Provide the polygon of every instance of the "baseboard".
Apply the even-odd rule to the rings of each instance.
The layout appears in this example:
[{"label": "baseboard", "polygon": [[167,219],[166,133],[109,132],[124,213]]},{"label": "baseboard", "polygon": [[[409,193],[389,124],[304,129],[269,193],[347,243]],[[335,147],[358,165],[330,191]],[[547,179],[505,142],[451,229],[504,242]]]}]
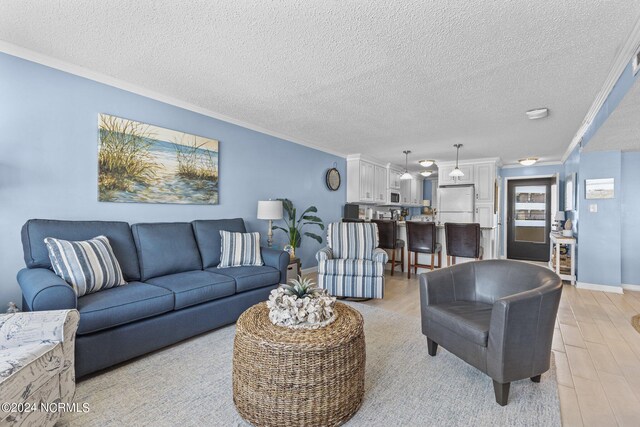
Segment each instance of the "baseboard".
[{"label": "baseboard", "polygon": [[622,287],[625,290],[633,291],[637,291],[640,292],[640,285],[628,284],[623,284]]},{"label": "baseboard", "polygon": [[576,282],[576,287],[580,289],[585,289],[589,290],[600,291],[619,294],[623,294],[623,288],[618,286],[613,286],[587,283],[583,282]]}]

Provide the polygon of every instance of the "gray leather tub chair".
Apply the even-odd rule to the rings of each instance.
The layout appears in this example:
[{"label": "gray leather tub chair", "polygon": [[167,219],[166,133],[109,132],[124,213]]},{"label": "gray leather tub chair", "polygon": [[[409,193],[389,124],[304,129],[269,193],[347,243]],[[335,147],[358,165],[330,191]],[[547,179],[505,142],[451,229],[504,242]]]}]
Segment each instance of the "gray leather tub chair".
[{"label": "gray leather tub chair", "polygon": [[493,379],[496,401],[503,406],[507,404],[510,382],[527,378],[539,383],[542,374],[548,370],[550,365],[550,356],[554,326],[562,290],[562,281],[555,273],[544,267],[517,261],[499,260],[488,260],[460,264],[449,268],[420,274],[420,287],[422,331],[427,338],[429,355],[435,356],[439,345],[488,375]]}]

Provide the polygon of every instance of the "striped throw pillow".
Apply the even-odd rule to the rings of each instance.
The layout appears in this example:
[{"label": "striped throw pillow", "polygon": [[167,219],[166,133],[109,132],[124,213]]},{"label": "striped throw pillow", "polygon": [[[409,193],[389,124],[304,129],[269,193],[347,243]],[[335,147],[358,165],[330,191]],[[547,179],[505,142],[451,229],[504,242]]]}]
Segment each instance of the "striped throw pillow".
[{"label": "striped throw pillow", "polygon": [[72,286],[78,297],[105,289],[123,285],[127,283],[124,279],[121,268],[114,254],[107,237],[103,236],[98,236],[92,239],[84,241],[69,241],[48,237],[44,239],[54,272]]},{"label": "striped throw pillow", "polygon": [[256,232],[250,233],[231,232],[220,230],[221,240],[221,259],[218,268],[222,268],[244,266],[262,266],[263,262],[261,257],[260,244],[260,234]]}]

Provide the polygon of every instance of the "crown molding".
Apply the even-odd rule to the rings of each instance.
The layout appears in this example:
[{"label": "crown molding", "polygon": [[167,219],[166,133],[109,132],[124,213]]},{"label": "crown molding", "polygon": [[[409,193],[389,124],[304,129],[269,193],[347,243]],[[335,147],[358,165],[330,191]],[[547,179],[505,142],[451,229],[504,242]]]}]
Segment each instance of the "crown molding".
[{"label": "crown molding", "polygon": [[583,138],[593,121],[605,102],[624,70],[628,65],[640,46],[640,18],[636,23],[631,33],[617,55],[602,88],[601,88],[583,120],[581,125],[570,143],[561,160],[564,163],[574,150],[581,142]]},{"label": "crown molding", "polygon": [[294,137],[237,119],[202,107],[149,89],[141,86],[118,79],[69,62],[58,59],[0,40],[0,52],[36,63],[71,74],[142,96],[212,118],[236,125],[241,127],[313,149],[330,154],[345,158],[346,153],[328,149],[321,147],[314,143],[301,138]]}]

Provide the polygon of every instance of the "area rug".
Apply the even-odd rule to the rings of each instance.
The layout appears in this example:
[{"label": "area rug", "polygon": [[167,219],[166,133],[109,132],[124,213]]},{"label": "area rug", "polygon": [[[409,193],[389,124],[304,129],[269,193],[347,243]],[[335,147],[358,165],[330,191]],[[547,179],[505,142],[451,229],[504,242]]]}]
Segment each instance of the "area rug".
[{"label": "area rug", "polygon": [[632,325],[637,332],[640,333],[640,315],[636,315],[632,317],[631,321]]},{"label": "area rug", "polygon": [[[405,316],[357,303],[348,303],[363,313],[364,317],[367,355],[365,397],[361,408],[346,426],[415,426],[426,425],[449,426],[557,426],[561,424],[557,381],[553,358],[551,370],[543,375],[540,384],[525,380],[512,383],[508,406],[502,407],[495,402],[491,379],[440,347],[436,357],[428,357],[425,337],[421,334],[419,318]],[[231,381],[233,340],[236,327],[232,325],[195,338],[144,357],[79,383],[76,392],[76,402],[89,404],[90,412],[66,414],[60,425],[79,426],[173,426],[177,425],[248,426],[238,415],[232,401]]]}]

